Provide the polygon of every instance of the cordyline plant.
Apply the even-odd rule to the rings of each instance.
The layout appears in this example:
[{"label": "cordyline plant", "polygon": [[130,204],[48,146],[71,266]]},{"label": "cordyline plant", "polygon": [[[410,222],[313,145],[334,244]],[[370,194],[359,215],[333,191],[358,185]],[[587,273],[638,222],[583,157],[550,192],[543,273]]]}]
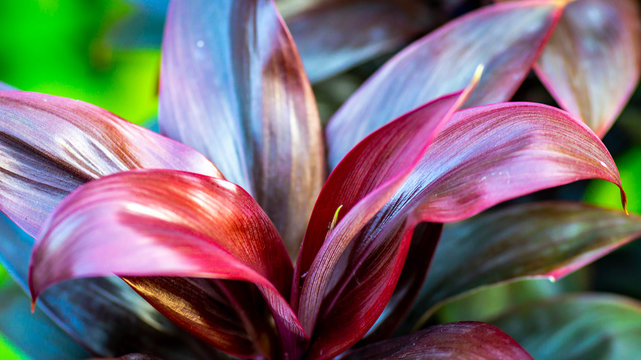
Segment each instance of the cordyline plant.
[{"label": "cordyline plant", "polygon": [[[127,349],[171,358],[222,356],[178,335],[174,344],[153,341],[176,332],[130,304],[135,300],[123,299],[105,315],[69,296],[95,291],[97,303],[111,291],[117,300],[123,290],[104,278],[59,284],[40,296],[47,287],[68,279],[116,274],[168,319],[218,350],[240,357],[329,359],[347,351],[346,358],[377,358],[424,356],[504,358],[531,358],[515,341],[492,325],[470,322],[445,324],[392,340],[373,342],[392,334],[420,290],[444,223],[465,219],[507,199],[581,179],[600,178],[621,186],[616,166],[604,145],[588,126],[566,111],[535,103],[507,103],[533,65],[564,11],[565,1],[526,1],[493,5],[456,20],[413,44],[382,67],[331,119],[323,137],[313,95],[294,43],[271,0],[203,1],[171,2],[163,44],[159,120],[163,137],[89,104],[47,95],[8,90],[0,91],[0,209],[36,240],[31,259],[28,284],[33,299],[41,297],[44,308],[64,323],[65,312],[84,311],[87,317],[110,318],[122,328],[121,318],[134,315],[132,338],[126,338]],[[559,277],[629,240],[634,230],[594,247],[553,259],[544,257],[540,275]],[[84,344],[97,355],[122,355],[122,348],[109,348],[112,334],[99,332],[95,343]],[[63,293],[76,308],[60,309],[55,297]],[[65,330],[82,339],[82,332],[70,320]],[[482,76],[473,76],[480,63],[486,67]],[[374,344],[349,350],[360,340]],[[95,325],[101,331],[113,325]],[[333,170],[325,181],[327,165]]]}]

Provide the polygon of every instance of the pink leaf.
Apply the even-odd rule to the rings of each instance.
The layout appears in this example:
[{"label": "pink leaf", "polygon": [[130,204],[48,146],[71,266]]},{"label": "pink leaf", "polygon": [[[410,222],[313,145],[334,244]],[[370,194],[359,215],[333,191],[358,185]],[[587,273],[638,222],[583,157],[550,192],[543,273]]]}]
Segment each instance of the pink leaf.
[{"label": "pink leaf", "polygon": [[[274,226],[250,195],[238,186],[226,181],[196,174],[167,170],[139,170],[111,175],[86,184],[67,197],[49,218],[32,255],[29,284],[34,299],[49,285],[73,278],[114,274],[126,277],[152,276],[193,277],[247,281],[257,286],[270,306],[281,331],[289,331],[304,336],[296,318],[285,298],[289,296],[292,267],[286,251]],[[211,329],[197,322],[189,322],[189,330],[202,336]],[[219,346],[219,337],[213,336],[206,339]],[[234,342],[235,348],[222,350],[233,352],[239,347]]]},{"label": "pink leaf", "polygon": [[79,101],[41,94],[16,91],[0,91],[0,156],[3,160],[0,164],[0,209],[28,233],[33,236],[37,236],[45,219],[62,198],[80,185],[95,178],[120,171],[138,168],[167,168],[195,172],[218,177],[222,176],[211,162],[193,149],[121,119],[115,115],[93,105]]}]

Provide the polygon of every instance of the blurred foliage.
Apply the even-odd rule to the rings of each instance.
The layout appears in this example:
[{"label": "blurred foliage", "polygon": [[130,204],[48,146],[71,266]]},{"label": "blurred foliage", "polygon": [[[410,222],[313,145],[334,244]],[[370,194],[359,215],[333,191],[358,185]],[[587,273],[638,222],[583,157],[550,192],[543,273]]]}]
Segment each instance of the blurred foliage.
[{"label": "blurred foliage", "polygon": [[40,92],[83,100],[100,106],[134,122],[142,123],[157,111],[157,84],[159,68],[159,49],[115,50],[106,39],[106,34],[117,22],[133,10],[130,5],[114,0],[23,0],[19,1],[1,0],[0,8],[0,80],[23,90]]}]

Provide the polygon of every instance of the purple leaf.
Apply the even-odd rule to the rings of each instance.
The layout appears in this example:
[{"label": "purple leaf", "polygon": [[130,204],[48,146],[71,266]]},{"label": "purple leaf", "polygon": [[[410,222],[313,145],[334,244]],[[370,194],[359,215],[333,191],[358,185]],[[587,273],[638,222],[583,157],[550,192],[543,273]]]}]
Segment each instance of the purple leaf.
[{"label": "purple leaf", "polygon": [[638,82],[641,69],[641,20],[638,0],[577,0],[569,3],[566,8],[557,28],[545,48],[537,64],[536,70],[540,78],[555,98],[566,110],[581,117],[599,136],[603,137],[628,101]]},{"label": "purple leaf", "polygon": [[[46,95],[14,91],[0,91],[0,153],[4,160],[0,167],[3,171],[0,180],[2,190],[0,208],[33,236],[38,233],[47,216],[64,196],[81,184],[94,178],[134,167],[168,167],[221,176],[219,172],[207,159],[190,148],[125,121],[106,111],[87,103]],[[56,323],[96,354],[115,355],[112,351],[161,351],[169,358],[176,358],[175,352],[185,351],[185,346],[201,354],[191,353],[196,357],[212,357],[211,350],[202,351],[202,344],[183,333],[134,294],[126,285],[103,279],[88,279],[73,283],[64,284],[45,294],[41,302],[43,309]],[[0,252],[13,274],[26,287],[28,261],[33,239],[25,234],[17,234],[4,238],[0,245]],[[109,336],[115,332],[125,337],[135,334],[135,340],[129,338],[124,342]],[[108,320],[96,324],[93,317],[97,314],[108,314]]]},{"label": "purple leaf", "polygon": [[348,360],[409,359],[491,359],[495,360],[502,359],[510,360],[523,359],[534,359],[516,341],[499,329],[491,325],[478,322],[460,322],[434,326],[414,334],[407,336],[388,340],[349,352],[343,359]]},{"label": "purple leaf", "polygon": [[582,294],[531,302],[506,312],[498,318],[490,321],[515,339],[537,359],[544,360],[551,359],[600,359],[604,360],[635,359],[641,351],[639,339],[641,335],[641,305],[637,300],[611,295]]},{"label": "purple leaf", "polygon": [[[312,343],[309,356],[327,358],[337,355],[360,339],[380,314],[392,293],[402,268],[412,231],[406,232],[403,241],[387,249],[353,241],[353,239],[387,201],[410,173],[441,129],[454,112],[467,98],[478,81],[479,72],[472,83],[463,91],[443,97],[401,117],[370,135],[348,154],[330,176],[318,198],[298,260],[294,282],[293,300],[303,327],[316,341]],[[344,310],[347,303],[349,310],[341,320],[346,325],[337,330],[326,314],[336,306]],[[347,260],[341,260],[351,244],[357,255]],[[340,215],[337,209],[344,212],[333,229],[326,226]],[[344,289],[350,289],[351,293],[350,302],[343,298]],[[336,286],[338,293],[328,297],[326,292]],[[358,278],[362,272],[367,279],[361,283]],[[400,227],[393,230],[403,234],[404,229]],[[357,283],[352,287],[346,286],[352,282]]]},{"label": "purple leaf", "polygon": [[[29,286],[34,299],[49,285],[72,278],[114,274],[125,277],[130,283],[137,281],[131,277],[149,276],[196,277],[247,281],[257,286],[269,304],[281,332],[289,331],[298,336],[305,336],[285,298],[289,296],[292,267],[286,251],[274,226],[251,196],[238,186],[226,181],[197,174],[166,170],[138,170],[115,174],[85,184],[66,198],[49,218],[32,255]],[[188,329],[225,351],[246,356],[253,354],[253,349],[242,348],[247,343],[240,341],[223,342],[229,337],[220,337],[215,326],[224,328],[226,324],[211,324],[191,321]],[[145,295],[167,289],[174,294],[177,290],[155,284],[148,289],[143,284],[137,290]],[[253,339],[255,344],[260,344],[265,334],[257,333]],[[254,329],[262,329],[258,323]]]},{"label": "purple leaf", "polygon": [[36,236],[47,216],[63,197],[80,185],[90,180],[119,171],[137,168],[167,168],[197,172],[212,176],[221,176],[215,167],[203,156],[190,148],[143,128],[125,121],[102,109],[84,102],[40,94],[16,91],[0,91],[0,154],[3,160],[0,166],[0,209],[30,235]]},{"label": "purple leaf", "polygon": [[557,279],[601,257],[641,235],[641,217],[580,203],[558,202],[546,202],[512,206],[500,211],[485,213],[464,222],[447,226],[436,252],[432,266],[426,282],[408,320],[413,323],[425,321],[436,309],[437,305],[449,299],[485,286],[528,278],[544,278]]},{"label": "purple leaf", "polygon": [[238,184],[254,196],[276,225],[292,255],[297,252],[315,199],[322,185],[325,171],[324,152],[318,113],[312,91],[292,40],[271,0],[221,1],[205,0],[189,1],[175,1],[170,6],[163,48],[159,121],[160,131],[206,154],[230,181]]},{"label": "purple leaf", "polygon": [[371,77],[339,110],[329,122],[326,133],[329,150],[328,160],[332,168],[360,140],[376,129],[402,114],[442,95],[464,88],[478,64],[485,64],[485,71],[477,90],[466,103],[467,107],[477,105],[506,101],[513,95],[529,71],[560,15],[561,4],[548,1],[529,1],[531,2],[498,4],[472,12],[442,27],[416,42],[397,55]]},{"label": "purple leaf", "polygon": [[307,8],[286,18],[287,23],[298,46],[305,69],[311,81],[316,82],[322,80],[378,55],[393,51],[437,22],[436,13],[417,0],[327,0],[318,2]]}]

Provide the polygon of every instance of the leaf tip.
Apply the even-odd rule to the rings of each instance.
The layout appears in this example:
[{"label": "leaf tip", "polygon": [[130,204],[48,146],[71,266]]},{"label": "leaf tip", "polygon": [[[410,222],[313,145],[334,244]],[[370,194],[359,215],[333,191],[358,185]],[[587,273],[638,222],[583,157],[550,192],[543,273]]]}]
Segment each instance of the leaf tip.
[{"label": "leaf tip", "polygon": [[328,233],[332,231],[335,227],[338,221],[338,219],[339,213],[343,206],[344,205],[340,205],[336,210],[332,220],[329,227],[328,232]]},{"label": "leaf tip", "polygon": [[622,206],[624,211],[626,215],[630,215],[627,206],[627,196],[622,188],[620,190],[620,194]]},{"label": "leaf tip", "polygon": [[477,84],[480,80],[483,74],[485,66],[484,64],[479,64],[475,70],[473,77],[472,83]]}]

